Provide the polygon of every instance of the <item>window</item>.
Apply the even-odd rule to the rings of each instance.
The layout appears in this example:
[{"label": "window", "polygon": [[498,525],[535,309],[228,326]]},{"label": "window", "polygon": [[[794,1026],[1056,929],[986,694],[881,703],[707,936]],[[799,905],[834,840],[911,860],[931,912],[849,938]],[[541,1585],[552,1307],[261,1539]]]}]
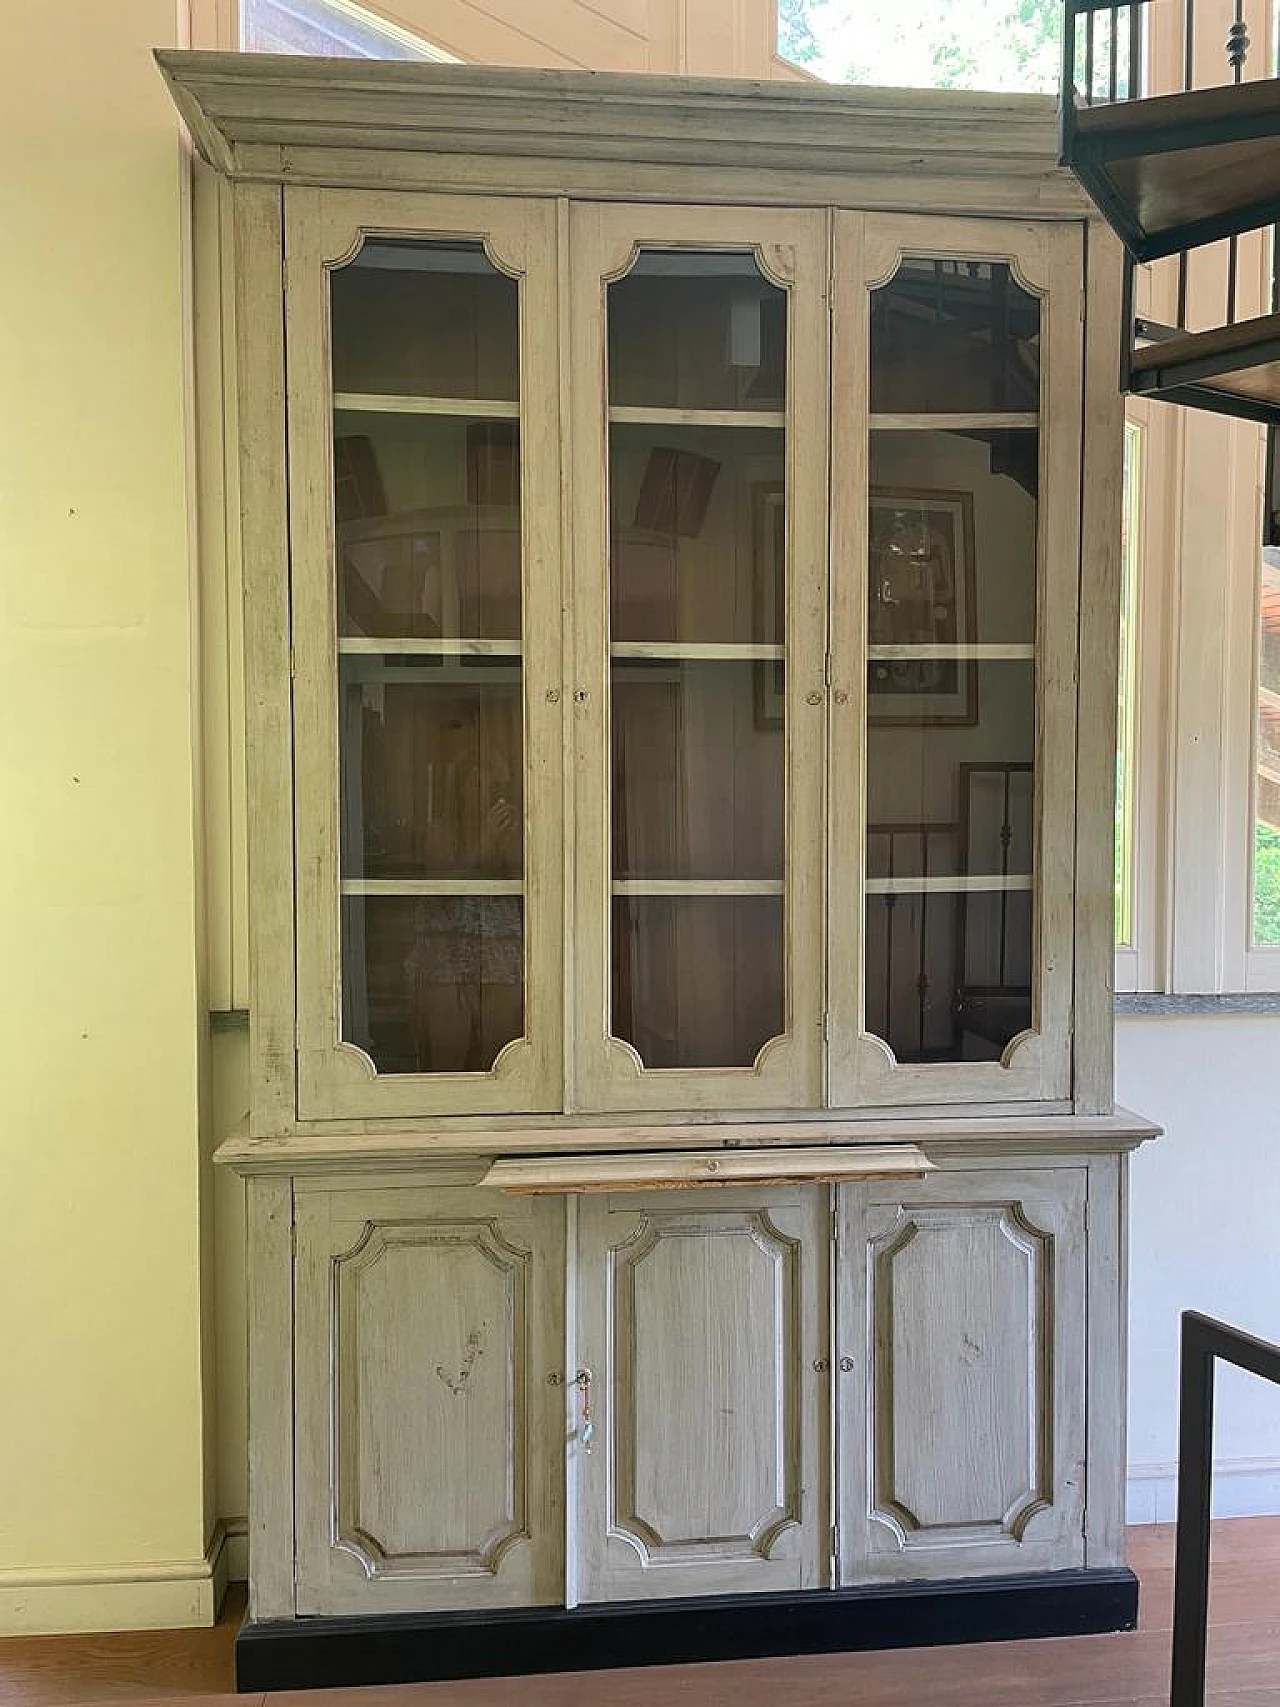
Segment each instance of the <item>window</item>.
[{"label": "window", "polygon": [[1252,939],[1255,947],[1280,947],[1280,548],[1269,546],[1264,548],[1260,574],[1255,792],[1254,807]]},{"label": "window", "polygon": [[1125,424],[1121,602],[1120,619],[1116,789],[1115,812],[1115,925],[1117,946],[1133,946],[1134,827],[1137,702],[1136,681],[1140,542],[1142,531],[1142,428],[1131,420]]},{"label": "window", "polygon": [[453,56],[400,27],[371,14],[349,0],[241,0],[241,46],[248,51],[339,57],[450,60]]},{"label": "window", "polygon": [[1059,81],[1059,43],[1061,0],[869,0],[778,0],[779,53],[829,81],[899,87],[945,87],[995,91],[1056,92]]}]

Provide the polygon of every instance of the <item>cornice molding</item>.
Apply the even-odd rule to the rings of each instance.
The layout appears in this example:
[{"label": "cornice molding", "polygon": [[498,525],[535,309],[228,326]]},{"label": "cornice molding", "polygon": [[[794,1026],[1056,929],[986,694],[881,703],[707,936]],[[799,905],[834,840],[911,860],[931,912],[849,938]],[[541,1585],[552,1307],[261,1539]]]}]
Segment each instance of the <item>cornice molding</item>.
[{"label": "cornice molding", "polygon": [[228,177],[275,181],[336,182],[357,181],[372,157],[401,156],[401,167],[378,171],[380,179],[413,177],[403,157],[455,160],[472,168],[477,188],[495,188],[495,172],[476,162],[519,161],[517,188],[532,193],[606,193],[610,169],[619,180],[612,193],[625,195],[638,169],[643,195],[655,169],[674,175],[691,169],[733,179],[742,200],[793,197],[798,174],[817,182],[897,185],[896,200],[919,200],[922,178],[992,186],[975,199],[1016,210],[1082,218],[1089,209],[1073,178],[1058,165],[1056,109],[1050,97],[842,87],[820,84],[502,68],[471,65],[322,59],[162,50],[155,57],[201,155]]}]

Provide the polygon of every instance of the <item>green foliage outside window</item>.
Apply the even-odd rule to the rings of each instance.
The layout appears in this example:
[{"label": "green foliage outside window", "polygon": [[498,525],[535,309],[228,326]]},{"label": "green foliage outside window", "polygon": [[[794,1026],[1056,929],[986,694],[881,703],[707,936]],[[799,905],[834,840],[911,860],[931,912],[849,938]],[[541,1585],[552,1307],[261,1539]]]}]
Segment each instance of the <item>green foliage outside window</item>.
[{"label": "green foliage outside window", "polygon": [[1280,946],[1280,830],[1260,821],[1255,826],[1254,867],[1254,942],[1261,946]]},{"label": "green foliage outside window", "polygon": [[779,53],[832,81],[860,84],[1054,92],[1058,82],[1061,0],[778,0]]}]

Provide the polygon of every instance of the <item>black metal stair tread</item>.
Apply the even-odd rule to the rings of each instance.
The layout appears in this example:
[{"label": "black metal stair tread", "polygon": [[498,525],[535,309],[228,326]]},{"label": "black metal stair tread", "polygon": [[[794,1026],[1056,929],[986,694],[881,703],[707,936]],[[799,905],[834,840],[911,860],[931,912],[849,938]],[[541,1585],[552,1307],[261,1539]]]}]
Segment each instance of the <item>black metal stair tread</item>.
[{"label": "black metal stair tread", "polygon": [[1280,79],[1267,79],[1237,86],[1227,86],[1078,109],[1069,119],[1066,159],[1136,259],[1147,260],[1269,224],[1280,215]]},{"label": "black metal stair tread", "polygon": [[1132,363],[1134,371],[1167,367],[1193,360],[1225,359],[1234,367],[1236,357],[1256,354],[1259,345],[1280,342],[1280,314],[1269,315],[1237,322],[1231,325],[1197,333],[1182,333],[1176,337],[1153,342],[1134,350]]},{"label": "black metal stair tread", "polygon": [[1271,314],[1209,331],[1176,336],[1135,349],[1132,360],[1131,390],[1195,407],[1269,423],[1280,422],[1280,314]]}]

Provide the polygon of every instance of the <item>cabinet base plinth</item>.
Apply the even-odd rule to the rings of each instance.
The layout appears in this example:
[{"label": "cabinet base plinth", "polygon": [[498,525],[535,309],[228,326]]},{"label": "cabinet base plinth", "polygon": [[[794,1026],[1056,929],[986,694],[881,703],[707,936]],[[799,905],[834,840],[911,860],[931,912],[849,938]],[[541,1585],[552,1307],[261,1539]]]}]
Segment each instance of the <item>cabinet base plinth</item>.
[{"label": "cabinet base plinth", "polygon": [[394,1684],[502,1675],[856,1651],[1114,1632],[1136,1627],[1138,1580],[1128,1568],[1097,1568],[1018,1576],[883,1585],[767,1596],[733,1596],[488,1612],[244,1622],[236,1642],[236,1688],[241,1691]]}]

